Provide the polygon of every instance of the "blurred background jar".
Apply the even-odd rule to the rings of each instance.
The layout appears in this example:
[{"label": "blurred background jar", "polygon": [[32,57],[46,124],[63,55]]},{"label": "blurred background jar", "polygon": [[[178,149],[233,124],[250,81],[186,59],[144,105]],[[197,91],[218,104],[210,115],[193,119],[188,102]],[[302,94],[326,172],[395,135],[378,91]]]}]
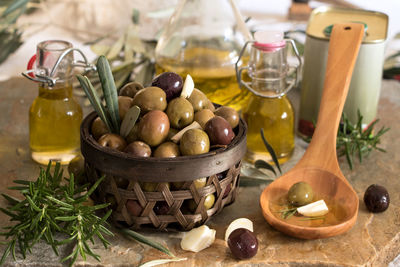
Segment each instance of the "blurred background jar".
[{"label": "blurred background jar", "polygon": [[[183,79],[190,73],[195,83],[195,87],[203,91],[212,102],[233,107],[240,111],[247,101],[249,94],[247,90],[241,90],[237,83],[235,73],[235,65],[241,49],[246,41],[252,38],[233,0],[181,0],[159,40],[156,49],[156,69],[157,73],[172,71],[181,75]],[[247,60],[244,56],[243,61]]]},{"label": "blurred background jar", "polygon": [[28,70],[24,76],[38,83],[38,95],[33,102],[29,111],[29,141],[32,159],[41,164],[47,164],[51,160],[66,164],[80,152],[80,138],[79,131],[82,118],[82,109],[72,95],[73,91],[72,85],[74,61],[72,44],[66,41],[54,40],[40,42],[37,46],[37,51],[36,55],[32,57],[28,65]]}]

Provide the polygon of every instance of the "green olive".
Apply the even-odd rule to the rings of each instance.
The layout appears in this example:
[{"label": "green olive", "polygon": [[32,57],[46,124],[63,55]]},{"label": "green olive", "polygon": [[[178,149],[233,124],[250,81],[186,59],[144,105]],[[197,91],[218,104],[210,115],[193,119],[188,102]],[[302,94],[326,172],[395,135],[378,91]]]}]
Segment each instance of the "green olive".
[{"label": "green olive", "polygon": [[[207,210],[212,208],[215,202],[215,198],[214,194],[210,194],[206,196],[204,202],[204,206],[206,209]],[[196,210],[197,206],[196,202],[192,199],[190,199],[188,203],[188,208],[193,214]]]},{"label": "green olive", "polygon": [[212,208],[215,202],[215,198],[214,194],[210,194],[206,196],[204,203],[204,205],[207,210]]},{"label": "green olive", "polygon": [[215,112],[215,115],[220,116],[227,120],[233,129],[239,124],[239,115],[237,111],[233,108],[225,106],[220,106],[222,107],[217,108]]},{"label": "green olive", "polygon": [[198,129],[190,129],[184,133],[180,141],[180,150],[182,155],[196,155],[205,153],[209,152],[210,145],[210,141],[208,136],[207,133],[202,130]]},{"label": "green olive", "polygon": [[[143,191],[148,192],[153,192],[157,191],[158,187],[159,189],[159,185],[161,186],[162,183],[152,182],[140,182],[141,187]],[[170,187],[169,183],[164,183],[168,186],[166,187]]]},{"label": "green olive", "polygon": [[308,183],[304,182],[298,182],[291,186],[288,192],[288,200],[291,205],[298,206],[302,206],[310,203],[313,201],[314,195],[313,191],[311,187]]},{"label": "green olive", "polygon": [[118,100],[119,116],[121,121],[123,121],[124,118],[126,113],[127,113],[130,108],[131,108],[133,99],[131,97],[125,96],[118,96]]},{"label": "green olive", "polygon": [[139,127],[139,123],[136,123],[131,130],[128,135],[125,139],[126,139],[127,143],[131,143],[138,140],[139,139],[138,134]]},{"label": "green olive", "polygon": [[185,182],[173,182],[172,181],[171,186],[173,190],[178,190],[183,189],[183,184],[184,186]]},{"label": "green olive", "polygon": [[133,105],[137,105],[141,110],[141,114],[143,114],[149,111],[154,110],[159,110],[164,111],[167,106],[166,94],[165,93],[161,88],[155,87],[148,87],[143,89],[142,89],[137,93],[133,99],[132,103],[132,107]]},{"label": "green olive", "polygon": [[196,189],[201,188],[206,186],[207,178],[208,177],[203,177],[205,178],[199,178],[193,181],[193,182],[195,186]]},{"label": "green olive", "polygon": [[196,112],[205,108],[208,106],[208,101],[209,101],[207,97],[203,92],[198,89],[194,88],[194,89],[189,98],[188,99],[190,103],[191,103],[194,109],[194,112]]},{"label": "green olive", "polygon": [[85,169],[84,163],[85,163],[84,159],[81,154],[79,154],[73,158],[69,163],[68,167],[68,171],[69,173],[74,175],[75,182],[80,185],[86,184]]},{"label": "green olive", "polygon": [[215,107],[213,103],[209,100],[205,108],[208,109],[210,109],[213,113],[215,111]]},{"label": "green olive", "polygon": [[144,88],[140,83],[135,82],[131,82],[127,84],[126,84],[120,89],[119,94],[121,96],[128,96],[132,98],[135,96],[138,91]]},{"label": "green olive", "polygon": [[180,130],[170,127],[167,137],[167,140],[171,140],[172,137],[176,135],[179,131]]},{"label": "green olive", "polygon": [[173,158],[179,156],[180,154],[179,146],[176,144],[172,142],[165,142],[158,146],[154,152],[154,157],[163,158]]},{"label": "green olive", "polygon": [[172,128],[181,129],[188,125],[192,123],[194,118],[194,110],[192,105],[187,99],[180,97],[171,100],[168,104],[166,112]]},{"label": "green olive", "polygon": [[203,109],[199,111],[197,111],[194,115],[194,121],[198,122],[204,130],[205,125],[208,121],[209,120],[215,116],[215,115],[211,110],[207,109]]},{"label": "green olive", "polygon": [[106,133],[99,138],[98,142],[100,146],[106,147],[117,150],[122,151],[123,151],[127,144],[126,143],[125,139],[124,139],[119,135],[110,133]]},{"label": "green olive", "polygon": [[95,140],[97,140],[103,135],[109,132],[107,127],[105,123],[102,121],[100,117],[96,117],[96,119],[92,122],[91,129],[91,133],[93,136]]}]

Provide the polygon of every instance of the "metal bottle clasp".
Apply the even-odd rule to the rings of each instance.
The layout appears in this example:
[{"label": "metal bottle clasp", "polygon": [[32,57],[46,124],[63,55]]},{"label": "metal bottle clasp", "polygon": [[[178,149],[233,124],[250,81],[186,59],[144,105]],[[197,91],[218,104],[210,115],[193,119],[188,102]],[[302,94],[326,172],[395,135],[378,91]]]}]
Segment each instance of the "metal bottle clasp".
[{"label": "metal bottle clasp", "polygon": [[84,60],[79,60],[75,61],[75,60],[71,63],[72,67],[80,67],[84,69],[84,73],[91,71],[96,71],[96,66],[93,64],[89,63],[86,57],[82,51],[80,49],[76,48],[70,48],[68,49],[67,49],[60,55],[55,64],[48,75],[44,75],[36,73],[35,74],[35,69],[28,69],[28,70],[21,73],[23,76],[35,82],[46,83],[49,85],[47,86],[53,87],[59,79],[58,77],[52,77],[54,74],[57,68],[66,55],[75,51],[79,53],[83,59]]}]

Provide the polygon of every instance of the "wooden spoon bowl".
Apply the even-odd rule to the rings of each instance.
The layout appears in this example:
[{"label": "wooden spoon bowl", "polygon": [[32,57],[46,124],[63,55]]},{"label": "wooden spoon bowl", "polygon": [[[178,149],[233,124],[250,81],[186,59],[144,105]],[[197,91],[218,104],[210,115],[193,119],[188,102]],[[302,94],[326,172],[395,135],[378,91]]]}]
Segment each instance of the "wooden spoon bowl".
[{"label": "wooden spoon bowl", "polygon": [[[357,217],[359,202],[357,195],[340,170],[336,154],[336,137],[341,115],[351,79],[353,69],[364,32],[363,24],[351,23],[335,25],[330,38],[327,67],[325,76],[324,89],[321,101],[317,125],[309,147],[300,161],[289,172],[277,179],[265,188],[260,197],[260,202],[263,214],[268,223],[276,229],[291,236],[304,239],[326,238],[346,232],[355,224]],[[332,225],[316,227],[312,226],[301,226],[289,223],[280,217],[281,215],[275,211],[271,210],[271,204],[275,203],[282,198],[286,198],[289,188],[294,184],[301,181],[307,182],[312,188],[315,194],[342,207],[344,212],[339,221]]]}]

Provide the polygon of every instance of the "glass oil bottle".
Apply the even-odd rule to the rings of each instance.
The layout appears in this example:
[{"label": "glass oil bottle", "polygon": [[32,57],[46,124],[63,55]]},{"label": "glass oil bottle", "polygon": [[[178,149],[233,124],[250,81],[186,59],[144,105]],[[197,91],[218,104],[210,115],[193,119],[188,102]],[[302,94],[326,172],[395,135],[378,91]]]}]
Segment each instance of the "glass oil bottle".
[{"label": "glass oil bottle", "polygon": [[[173,71],[185,78],[187,74],[191,75],[197,88],[203,91],[212,102],[223,105],[228,105],[240,110],[244,107],[250,95],[247,90],[243,90],[238,86],[235,75],[235,65],[241,49],[246,41],[252,38],[233,0],[181,0],[158,42],[156,49],[156,69],[157,73]],[[246,55],[241,61],[246,62]]]},{"label": "glass oil bottle", "polygon": [[[37,46],[37,52],[28,65],[28,71],[22,74],[26,77],[38,83],[39,92],[32,104],[29,111],[29,141],[32,159],[41,164],[48,164],[49,160],[66,164],[80,152],[80,136],[79,131],[82,118],[82,110],[80,106],[73,96],[72,79],[73,81],[73,68],[75,64],[73,57],[73,51],[75,50],[69,42],[54,40],[41,42]],[[36,61],[36,66],[32,69],[33,65]]]},{"label": "glass oil bottle", "polygon": [[[263,32],[256,32],[254,36],[255,41],[247,42],[242,51],[244,51],[247,45],[251,43],[250,57],[248,66],[239,68],[237,65],[237,78],[240,85],[248,89],[251,93],[248,104],[243,111],[243,117],[248,124],[246,160],[252,163],[259,159],[272,162],[272,158],[266,149],[259,130],[263,129],[265,137],[273,148],[280,163],[286,162],[292,155],[294,148],[294,113],[292,105],[286,95],[297,83],[301,64],[301,60],[293,41],[283,39],[283,33],[262,31]],[[291,44],[298,61],[298,66],[290,66],[287,62],[287,43]],[[246,82],[242,80],[242,73],[245,69],[247,71],[252,82]]]}]

